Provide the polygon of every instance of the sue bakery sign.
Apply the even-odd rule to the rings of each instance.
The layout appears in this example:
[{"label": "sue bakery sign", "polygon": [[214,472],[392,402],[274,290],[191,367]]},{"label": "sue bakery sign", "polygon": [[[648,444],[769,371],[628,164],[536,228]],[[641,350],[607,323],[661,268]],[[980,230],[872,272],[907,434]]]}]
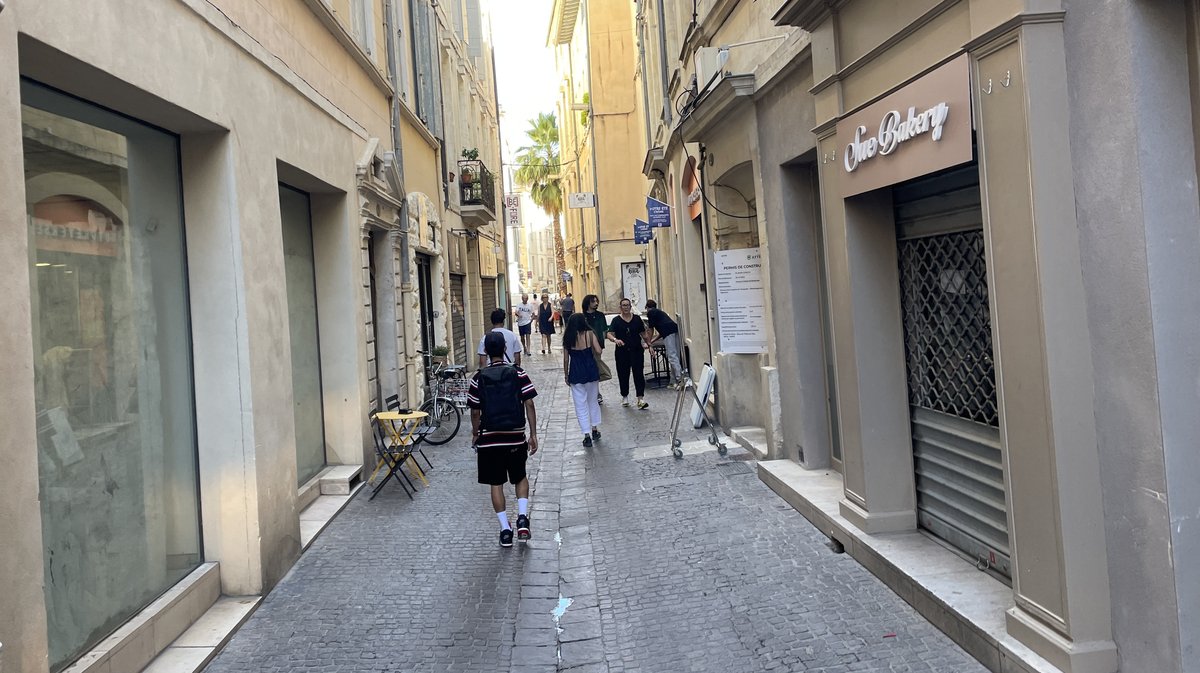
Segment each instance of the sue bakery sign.
[{"label": "sue bakery sign", "polygon": [[837,125],[837,140],[840,156],[838,179],[843,197],[851,196],[964,163],[972,159],[969,79],[967,55],[961,55],[882,99],[840,120]]}]

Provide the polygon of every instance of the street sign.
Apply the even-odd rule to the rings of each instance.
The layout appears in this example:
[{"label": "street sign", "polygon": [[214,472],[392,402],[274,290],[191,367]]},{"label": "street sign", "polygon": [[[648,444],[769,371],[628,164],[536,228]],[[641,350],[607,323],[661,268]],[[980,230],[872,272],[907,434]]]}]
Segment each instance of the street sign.
[{"label": "street sign", "polygon": [[634,240],[635,244],[648,244],[653,238],[653,231],[649,223],[641,220],[635,219],[634,228]]},{"label": "street sign", "polygon": [[646,206],[649,224],[652,228],[667,227],[671,227],[671,214],[669,205],[651,197],[647,197]]},{"label": "street sign", "polygon": [[573,209],[582,208],[592,208],[596,207],[596,199],[594,193],[579,192],[581,193],[568,193],[568,206]]}]

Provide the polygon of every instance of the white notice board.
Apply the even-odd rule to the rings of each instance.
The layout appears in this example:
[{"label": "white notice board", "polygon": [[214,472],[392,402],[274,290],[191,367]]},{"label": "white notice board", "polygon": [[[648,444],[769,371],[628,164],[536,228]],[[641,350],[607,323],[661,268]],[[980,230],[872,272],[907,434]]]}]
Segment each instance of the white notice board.
[{"label": "white notice board", "polygon": [[760,248],[714,251],[714,266],[716,289],[720,351],[727,353],[765,353],[767,346],[766,312]]}]

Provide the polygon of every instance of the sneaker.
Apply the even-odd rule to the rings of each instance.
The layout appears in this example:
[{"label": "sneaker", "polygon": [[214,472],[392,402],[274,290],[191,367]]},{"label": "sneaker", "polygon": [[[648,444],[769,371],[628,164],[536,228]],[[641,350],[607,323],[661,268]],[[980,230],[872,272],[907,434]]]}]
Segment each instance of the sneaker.
[{"label": "sneaker", "polygon": [[593,445],[592,437],[589,435],[584,435],[582,443],[584,447],[592,447]]},{"label": "sneaker", "polygon": [[510,529],[503,529],[499,535],[499,542],[500,546],[505,548],[513,546],[513,531]]},{"label": "sneaker", "polygon": [[591,437],[592,439],[597,441],[601,439],[601,434],[599,430],[597,429],[593,429],[591,433]]},{"label": "sneaker", "polygon": [[597,403],[599,404],[603,404],[603,396],[599,394],[598,393],[597,399]]},{"label": "sneaker", "polygon": [[642,400],[637,403],[637,408],[641,410],[646,410],[649,406],[648,402]]},{"label": "sneaker", "polygon": [[630,407],[630,402],[628,397],[623,397],[622,400],[622,406],[625,407]]},{"label": "sneaker", "polygon": [[519,515],[517,519],[517,539],[523,542],[528,541],[531,537],[530,529],[529,526],[530,524],[528,516],[524,515]]}]

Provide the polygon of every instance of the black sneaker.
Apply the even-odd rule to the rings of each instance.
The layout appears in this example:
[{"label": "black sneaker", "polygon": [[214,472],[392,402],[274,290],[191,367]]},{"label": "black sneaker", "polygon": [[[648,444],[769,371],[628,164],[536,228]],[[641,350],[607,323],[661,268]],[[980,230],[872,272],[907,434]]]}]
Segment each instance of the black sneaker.
[{"label": "black sneaker", "polygon": [[589,435],[584,435],[582,443],[584,447],[592,447],[593,445],[592,437]]},{"label": "black sneaker", "polygon": [[501,547],[513,547],[513,531],[510,529],[505,529],[500,532],[499,539]]},{"label": "black sneaker", "polygon": [[528,516],[524,515],[519,515],[517,519],[517,539],[523,542],[528,541],[531,537],[530,529],[529,526],[530,524]]},{"label": "black sneaker", "polygon": [[599,394],[597,396],[597,403],[599,404],[603,404],[603,396]]},{"label": "black sneaker", "polygon": [[597,429],[593,429],[591,433],[591,437],[592,439],[597,441],[601,439],[601,434],[599,430]]}]

